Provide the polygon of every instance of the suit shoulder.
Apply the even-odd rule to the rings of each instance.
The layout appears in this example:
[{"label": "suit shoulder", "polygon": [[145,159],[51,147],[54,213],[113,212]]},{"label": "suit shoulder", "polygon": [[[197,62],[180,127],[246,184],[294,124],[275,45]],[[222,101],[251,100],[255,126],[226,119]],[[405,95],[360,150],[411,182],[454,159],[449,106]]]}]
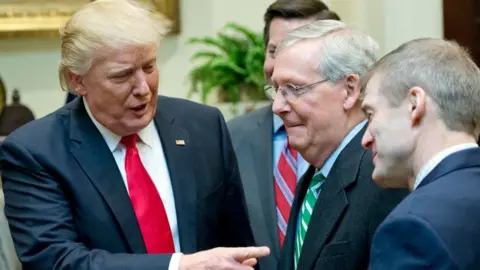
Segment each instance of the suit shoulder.
[{"label": "suit shoulder", "polygon": [[64,131],[64,126],[67,119],[70,113],[70,108],[65,106],[47,115],[29,122],[16,129],[12,133],[8,135],[4,142],[4,143],[8,143],[10,141],[14,141],[22,144],[26,146],[52,142],[57,141],[60,136],[60,133]]},{"label": "suit shoulder", "polygon": [[221,114],[218,108],[211,106],[180,98],[176,98],[163,96],[159,96],[158,102],[158,106],[160,106],[162,110],[167,112],[172,113],[176,116],[193,118],[200,117],[204,115],[212,115]]},{"label": "suit shoulder", "polygon": [[260,123],[266,121],[270,121],[270,119],[273,119],[273,113],[271,110],[271,106],[266,106],[247,113],[243,115],[238,116],[227,122],[228,127],[231,132],[240,132],[245,129],[255,124],[256,123]]}]

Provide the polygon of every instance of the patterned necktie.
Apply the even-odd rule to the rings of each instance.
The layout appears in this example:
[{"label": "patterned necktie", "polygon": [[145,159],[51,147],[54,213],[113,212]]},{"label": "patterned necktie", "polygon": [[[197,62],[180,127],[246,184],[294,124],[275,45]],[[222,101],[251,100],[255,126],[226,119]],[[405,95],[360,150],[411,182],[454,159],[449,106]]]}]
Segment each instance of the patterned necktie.
[{"label": "patterned necktie", "polygon": [[141,161],[136,145],[138,134],[135,134],[121,138],[121,143],[126,146],[125,167],[128,186],[129,194],[140,228],[146,248],[148,253],[174,253],[175,251],[171,230],[166,212],[161,198],[153,182]]},{"label": "patterned necktie", "polygon": [[288,142],[287,142],[280,155],[277,166],[274,172],[274,185],[276,204],[278,235],[279,233],[280,246],[282,246],[284,241],[291,208],[296,188],[297,159],[298,153],[289,146]]},{"label": "patterned necktie", "polygon": [[325,180],[324,174],[318,173],[314,175],[311,181],[299,213],[300,217],[299,222],[297,226],[296,238],[295,242],[294,257],[295,268],[296,270],[300,256],[303,244],[308,227],[313,211],[315,205],[322,186]]}]

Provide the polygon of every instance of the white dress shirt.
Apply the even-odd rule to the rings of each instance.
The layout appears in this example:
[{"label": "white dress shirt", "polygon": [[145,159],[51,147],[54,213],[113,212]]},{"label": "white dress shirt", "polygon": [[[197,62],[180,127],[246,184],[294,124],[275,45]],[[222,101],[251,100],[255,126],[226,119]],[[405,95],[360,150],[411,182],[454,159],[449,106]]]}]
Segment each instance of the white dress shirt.
[{"label": "white dress shirt", "polygon": [[[169,265],[169,270],[178,269],[179,262],[181,254],[178,228],[174,196],[169,173],[162,146],[161,141],[153,120],[144,128],[138,134],[140,139],[137,143],[138,152],[143,165],[150,176],[163,202],[171,230],[175,249],[175,253],[172,258]],[[100,132],[112,153],[122,177],[128,193],[128,186],[125,167],[125,163],[126,147],[120,143],[121,137],[115,134],[99,123],[93,116],[85,99],[83,100],[85,108],[92,121]]]},{"label": "white dress shirt", "polygon": [[441,151],[428,161],[422,168],[416,178],[416,179],[413,190],[415,190],[430,172],[444,159],[448,156],[456,152],[470,148],[475,148],[479,146],[475,143],[464,143],[466,144],[461,144],[450,147],[445,149]]}]

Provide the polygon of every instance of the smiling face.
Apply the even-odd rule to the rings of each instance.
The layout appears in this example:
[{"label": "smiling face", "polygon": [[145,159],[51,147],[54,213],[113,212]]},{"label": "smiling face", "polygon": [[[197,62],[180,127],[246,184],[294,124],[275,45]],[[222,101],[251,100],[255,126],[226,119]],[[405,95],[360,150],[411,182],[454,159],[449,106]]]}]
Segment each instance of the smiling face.
[{"label": "smiling face", "polygon": [[[273,112],[281,117],[284,122],[290,145],[300,153],[310,164],[320,166],[323,162],[340,143],[348,131],[348,113],[357,98],[348,94],[346,87],[347,78],[334,82],[328,81],[314,85],[303,91],[304,93],[294,99],[288,100],[280,93],[283,91],[277,91],[272,108]],[[316,69],[322,56],[317,39],[300,42],[284,49],[277,56],[272,79],[276,87],[281,87],[288,83],[298,86],[310,84],[325,79]],[[359,88],[354,91],[359,92]]]},{"label": "smiling face", "polygon": [[94,117],[98,122],[117,135],[124,136],[132,134],[139,131],[148,125],[153,118],[156,110],[159,75],[156,63],[156,46],[130,46],[120,50],[112,50],[95,59],[89,71],[84,75],[71,74],[71,85],[76,93],[84,97]]},{"label": "smiling face", "polygon": [[368,126],[362,140],[362,145],[366,148],[370,148],[372,151],[375,168],[372,175],[373,180],[382,187],[391,187],[404,188],[408,187],[408,179],[413,166],[411,162],[415,147],[414,134],[408,102],[404,102],[397,107],[391,106],[386,97],[380,91],[382,75],[374,75],[367,84],[365,97],[362,106],[369,120]]}]

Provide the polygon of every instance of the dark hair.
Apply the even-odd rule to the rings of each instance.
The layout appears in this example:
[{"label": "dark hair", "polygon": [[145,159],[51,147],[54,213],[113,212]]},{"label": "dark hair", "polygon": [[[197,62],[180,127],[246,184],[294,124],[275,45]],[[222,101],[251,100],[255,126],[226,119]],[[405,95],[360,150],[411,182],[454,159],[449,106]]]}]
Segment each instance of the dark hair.
[{"label": "dark hair", "polygon": [[264,29],[264,43],[266,48],[269,41],[269,37],[270,27],[271,23],[274,18],[293,19],[303,19],[314,18],[318,20],[326,19],[341,20],[339,16],[334,12],[329,10],[327,5],[321,1],[317,0],[277,0],[268,7],[264,15],[264,20],[265,24]]}]

